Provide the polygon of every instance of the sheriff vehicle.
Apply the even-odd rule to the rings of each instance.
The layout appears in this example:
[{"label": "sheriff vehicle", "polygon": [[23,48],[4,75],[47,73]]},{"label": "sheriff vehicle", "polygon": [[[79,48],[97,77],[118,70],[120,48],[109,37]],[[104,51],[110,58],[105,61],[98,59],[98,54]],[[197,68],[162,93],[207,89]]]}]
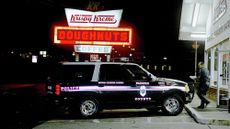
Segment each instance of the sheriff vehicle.
[{"label": "sheriff vehicle", "polygon": [[191,90],[187,83],[183,81],[171,79],[163,78],[159,78],[155,76],[139,65],[135,63],[115,62],[64,62],[54,71],[54,75],[50,77],[47,83],[47,95],[52,97],[57,102],[64,104],[72,105],[83,117],[91,117],[98,113],[104,109],[127,108],[145,108],[151,111],[155,111],[159,109],[168,115],[177,115],[181,113],[185,104],[191,102],[192,99]]}]

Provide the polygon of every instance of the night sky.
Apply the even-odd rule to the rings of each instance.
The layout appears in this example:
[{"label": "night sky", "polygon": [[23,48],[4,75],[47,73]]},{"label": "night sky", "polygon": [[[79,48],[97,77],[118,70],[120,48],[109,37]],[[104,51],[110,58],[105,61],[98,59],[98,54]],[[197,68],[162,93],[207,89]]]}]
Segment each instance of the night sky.
[{"label": "night sky", "polygon": [[[100,2],[99,9],[104,10],[123,9],[122,20],[120,26],[131,26],[135,31],[135,40],[133,44],[138,51],[142,52],[146,59],[153,63],[162,61],[163,57],[167,57],[169,63],[176,66],[181,69],[181,71],[185,70],[189,71],[188,75],[193,71],[194,57],[194,50],[192,46],[193,41],[178,41],[180,20],[180,16],[182,5],[182,0],[155,0],[157,1],[143,0],[139,1],[133,0],[128,1],[124,0],[91,0],[91,2]],[[86,9],[90,0],[18,0],[13,0],[1,3],[2,7],[7,7],[7,10],[3,11],[1,20],[2,26],[2,37],[5,41],[2,40],[1,51],[22,50],[38,51],[40,49],[44,49],[50,51],[56,51],[61,49],[54,49],[55,47],[52,42],[51,35],[51,29],[53,24],[66,24],[66,21],[64,12],[64,8]],[[202,60],[203,56],[204,42],[197,42],[200,46],[198,50],[198,60]]]}]

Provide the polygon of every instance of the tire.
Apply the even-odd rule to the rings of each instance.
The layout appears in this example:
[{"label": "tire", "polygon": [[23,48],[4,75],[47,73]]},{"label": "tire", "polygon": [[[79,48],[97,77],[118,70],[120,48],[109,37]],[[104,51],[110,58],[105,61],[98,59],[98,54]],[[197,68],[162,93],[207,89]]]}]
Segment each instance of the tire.
[{"label": "tire", "polygon": [[166,115],[175,116],[181,113],[183,109],[184,105],[183,101],[182,101],[181,97],[180,97],[176,95],[171,95],[173,96],[169,96],[165,98],[162,105],[162,109],[163,111]]},{"label": "tire", "polygon": [[81,101],[79,105],[79,108],[81,116],[85,117],[86,118],[94,116],[98,113],[99,105],[97,101],[98,100],[90,99],[85,99]]}]

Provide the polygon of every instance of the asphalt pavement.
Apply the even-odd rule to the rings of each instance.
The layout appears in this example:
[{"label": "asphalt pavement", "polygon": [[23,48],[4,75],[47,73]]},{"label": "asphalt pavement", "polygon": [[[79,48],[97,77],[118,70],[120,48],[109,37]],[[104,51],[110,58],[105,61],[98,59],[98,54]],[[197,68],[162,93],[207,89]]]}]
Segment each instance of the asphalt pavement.
[{"label": "asphalt pavement", "polygon": [[197,108],[200,104],[200,100],[196,94],[195,94],[193,99],[191,103],[185,105],[185,109],[192,118],[197,122],[201,124],[210,125],[221,125],[230,126],[230,112],[229,114],[227,106],[225,107],[220,108],[220,106],[217,106],[217,105],[216,101],[210,100],[210,104],[208,104],[206,108],[202,109]]}]

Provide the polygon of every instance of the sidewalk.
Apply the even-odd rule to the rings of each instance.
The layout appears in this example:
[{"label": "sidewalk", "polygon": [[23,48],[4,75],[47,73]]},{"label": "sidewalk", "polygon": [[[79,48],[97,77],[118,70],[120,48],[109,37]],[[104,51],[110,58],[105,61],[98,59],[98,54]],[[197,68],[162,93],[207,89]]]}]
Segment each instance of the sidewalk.
[{"label": "sidewalk", "polygon": [[200,105],[200,100],[196,94],[196,92],[193,99],[194,100],[190,103],[185,105],[185,109],[189,114],[189,115],[195,119],[195,121],[201,124],[212,125],[223,125],[230,126],[230,113],[229,113],[227,108],[217,108],[216,102],[211,100],[210,99],[210,104],[204,109],[200,109],[196,108]]}]

